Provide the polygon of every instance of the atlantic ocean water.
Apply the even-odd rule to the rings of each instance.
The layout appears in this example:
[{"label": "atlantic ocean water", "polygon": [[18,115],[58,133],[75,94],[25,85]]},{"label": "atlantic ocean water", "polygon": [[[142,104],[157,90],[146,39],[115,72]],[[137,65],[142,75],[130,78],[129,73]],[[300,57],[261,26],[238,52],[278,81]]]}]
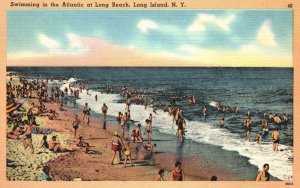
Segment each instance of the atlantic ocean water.
[{"label": "atlantic ocean water", "polygon": [[[65,79],[64,83],[55,83],[62,89],[70,85],[75,88],[79,87],[78,82],[90,90],[82,92],[76,102],[81,105],[87,102],[90,108],[95,112],[101,113],[101,107],[104,102],[109,106],[108,115],[117,116],[118,112],[124,112],[125,97],[120,95],[121,87],[125,86],[131,90],[146,91],[142,94],[146,99],[154,98],[154,103],[145,110],[143,106],[134,104],[130,107],[132,120],[143,125],[146,118],[152,113],[154,129],[161,134],[165,134],[171,137],[176,134],[172,118],[162,109],[170,104],[171,96],[176,98],[176,106],[183,110],[183,115],[187,122],[186,143],[193,143],[194,150],[201,146],[211,151],[228,153],[231,159],[223,162],[234,163],[238,159],[246,161],[243,168],[249,169],[249,165],[258,169],[265,163],[269,163],[271,175],[281,180],[292,179],[293,139],[293,68],[195,68],[187,67],[179,68],[153,67],[149,68],[135,67],[131,68],[125,67],[8,67],[6,71],[13,71],[33,79],[52,79],[56,80]],[[271,131],[275,129],[276,125],[269,124],[269,135],[261,139],[261,145],[254,142],[255,134],[261,130],[262,112],[277,114],[286,114],[289,120],[287,125],[280,127],[280,138],[279,151],[274,153],[272,147]],[[243,123],[247,109],[250,109],[252,122],[251,142],[245,141],[245,133]],[[235,109],[238,105],[240,109],[240,114],[219,112],[215,107],[208,105],[212,101],[216,101],[223,105]],[[208,110],[208,115],[205,122],[201,110],[204,104]],[[196,97],[196,105],[188,105],[188,98],[192,95]],[[218,127],[219,120],[225,117],[225,128]],[[113,86],[113,91],[107,92],[106,88]],[[153,108],[157,108],[157,115],[152,112]],[[98,102],[93,98],[98,95]],[[245,180],[250,177],[243,176]]]}]

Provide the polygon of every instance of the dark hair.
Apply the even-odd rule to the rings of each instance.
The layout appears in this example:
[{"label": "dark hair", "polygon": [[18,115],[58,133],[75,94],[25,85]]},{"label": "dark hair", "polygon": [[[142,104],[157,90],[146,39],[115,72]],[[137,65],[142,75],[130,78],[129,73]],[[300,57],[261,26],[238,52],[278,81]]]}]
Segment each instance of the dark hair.
[{"label": "dark hair", "polygon": [[180,161],[176,161],[175,166],[176,167],[177,167],[182,164]]},{"label": "dark hair", "polygon": [[166,171],[164,169],[160,169],[158,173],[160,175],[161,175]]},{"label": "dark hair", "polygon": [[56,136],[52,136],[52,140],[55,140],[57,137]]},{"label": "dark hair", "polygon": [[48,173],[50,169],[50,167],[48,166],[44,166],[42,170],[43,172]]},{"label": "dark hair", "polygon": [[263,165],[263,169],[264,168],[268,167],[269,169],[269,165],[270,164],[266,163]]},{"label": "dark hair", "polygon": [[44,135],[43,138],[43,140],[47,140],[47,135]]},{"label": "dark hair", "polygon": [[216,177],[215,175],[211,177],[210,181],[217,181],[217,175]]},{"label": "dark hair", "polygon": [[154,144],[154,148],[155,147],[158,145]]},{"label": "dark hair", "polygon": [[277,127],[274,129],[277,131],[280,129]]}]

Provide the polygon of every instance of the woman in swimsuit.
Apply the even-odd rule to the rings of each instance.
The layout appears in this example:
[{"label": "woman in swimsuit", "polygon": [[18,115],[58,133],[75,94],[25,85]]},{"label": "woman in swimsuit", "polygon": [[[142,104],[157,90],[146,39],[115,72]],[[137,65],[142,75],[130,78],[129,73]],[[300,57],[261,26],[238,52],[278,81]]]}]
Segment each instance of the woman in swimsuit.
[{"label": "woman in swimsuit", "polygon": [[182,163],[178,161],[175,163],[175,167],[173,171],[171,172],[170,181],[182,181],[184,180],[184,176],[182,168]]},{"label": "woman in swimsuit", "polygon": [[116,153],[117,155],[118,163],[120,163],[120,154],[119,152],[121,149],[120,145],[121,147],[123,144],[119,136],[118,137],[118,132],[116,131],[114,131],[114,134],[111,140],[112,144],[112,148],[111,146],[112,152],[112,156],[111,165],[113,165],[114,160]]},{"label": "woman in swimsuit", "polygon": [[263,170],[257,174],[256,181],[269,181],[270,179],[270,175],[268,171],[269,169],[269,164],[264,164],[263,166]]}]

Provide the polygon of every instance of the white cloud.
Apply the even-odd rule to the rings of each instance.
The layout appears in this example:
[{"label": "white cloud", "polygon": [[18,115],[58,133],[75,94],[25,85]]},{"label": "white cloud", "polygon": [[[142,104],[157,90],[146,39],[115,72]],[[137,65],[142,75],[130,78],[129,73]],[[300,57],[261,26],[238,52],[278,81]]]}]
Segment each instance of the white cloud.
[{"label": "white cloud", "polygon": [[256,46],[258,45],[252,44],[249,44],[241,46],[240,51],[243,52],[255,52],[255,53],[259,51],[258,47]]},{"label": "white cloud", "polygon": [[38,36],[39,41],[41,45],[47,48],[52,51],[56,51],[60,49],[60,45],[61,46],[59,42],[51,38],[44,34],[41,34],[41,32]]},{"label": "white cloud", "polygon": [[67,33],[67,35],[66,35],[69,41],[69,44],[70,48],[83,48],[83,47],[80,36],[76,34],[72,33]]},{"label": "white cloud", "polygon": [[220,18],[213,15],[207,14],[198,14],[197,18],[194,21],[188,28],[187,31],[192,32],[202,32],[206,30],[207,29],[207,25],[214,25],[226,32],[229,32],[230,30],[230,25],[235,19],[235,15],[230,15],[225,18]]},{"label": "white cloud", "polygon": [[157,23],[151,20],[140,20],[138,24],[137,25],[138,28],[143,32],[148,33],[149,30],[157,30],[159,27]]},{"label": "white cloud", "polygon": [[181,46],[180,45],[180,50],[190,53],[196,55],[198,54],[198,56],[201,51],[202,50],[198,47],[194,45],[185,44]]},{"label": "white cloud", "polygon": [[258,44],[262,46],[269,47],[276,47],[277,45],[276,41],[275,40],[275,36],[272,30],[271,26],[271,22],[268,20],[266,21],[265,21],[259,29],[258,28],[256,39]]}]

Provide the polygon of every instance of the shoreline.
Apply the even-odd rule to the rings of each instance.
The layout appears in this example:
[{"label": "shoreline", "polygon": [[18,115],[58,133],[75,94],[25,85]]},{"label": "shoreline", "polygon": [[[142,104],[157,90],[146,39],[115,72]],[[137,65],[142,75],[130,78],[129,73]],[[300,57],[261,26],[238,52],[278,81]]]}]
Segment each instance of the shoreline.
[{"label": "shoreline", "polygon": [[[245,170],[250,166],[252,169],[251,178],[237,178],[238,171],[233,171],[227,166],[220,163],[215,163],[218,159],[213,153],[202,155],[196,152],[192,155],[185,157],[181,157],[185,154],[200,149],[203,153],[213,147],[216,151],[230,153],[230,151],[222,150],[221,147],[197,143],[188,139],[185,141],[189,146],[177,146],[178,145],[176,136],[159,132],[154,128],[155,135],[153,141],[160,143],[157,149],[157,153],[155,160],[161,162],[157,164],[151,164],[141,159],[146,158],[145,154],[140,154],[144,157],[139,156],[133,158],[136,163],[133,168],[117,168],[124,165],[109,165],[111,156],[110,141],[113,131],[118,125],[115,117],[108,117],[107,126],[107,131],[101,130],[102,124],[100,114],[92,112],[91,117],[91,122],[90,126],[81,123],[77,135],[83,135],[84,139],[90,143],[96,154],[86,154],[81,150],[63,155],[59,155],[50,159],[47,163],[51,168],[51,174],[58,180],[73,180],[77,178],[88,181],[93,180],[116,180],[152,180],[158,171],[159,167],[164,168],[169,171],[165,173],[166,180],[170,171],[173,167],[176,160],[182,160],[184,164],[183,170],[189,175],[185,176],[187,180],[209,180],[212,175],[217,175],[220,180],[253,180],[252,175],[255,177],[258,169],[249,164],[248,159],[244,157],[243,165],[247,160]],[[71,121],[75,114],[78,114],[81,120],[82,114],[81,108],[73,108],[65,106],[66,111],[59,112],[59,117],[63,121],[51,120],[46,120],[45,124],[54,130],[62,132],[71,137],[66,141],[66,145],[76,141],[72,138],[72,132]],[[50,102],[52,103],[45,103],[48,109],[52,106],[58,108],[58,103]],[[82,173],[80,166],[87,167],[82,165],[87,163],[91,166]],[[174,148],[174,145],[178,148],[175,153],[167,149]],[[97,174],[104,173],[109,175],[99,178]],[[188,152],[183,150],[190,147],[191,144],[194,148]],[[169,137],[172,143],[168,144],[168,139],[164,140],[165,137]],[[137,143],[133,145],[137,149],[141,148]],[[120,172],[127,174],[127,176],[119,176]],[[195,164],[188,163],[192,161],[201,161]],[[136,168],[145,173],[142,174],[138,173]],[[201,171],[198,169],[205,169],[205,171]],[[205,146],[203,149],[195,147],[202,147]],[[61,138],[66,137],[62,134]],[[196,169],[200,171],[195,173]],[[86,174],[86,170],[90,171]],[[216,159],[211,160],[211,157]]]}]

